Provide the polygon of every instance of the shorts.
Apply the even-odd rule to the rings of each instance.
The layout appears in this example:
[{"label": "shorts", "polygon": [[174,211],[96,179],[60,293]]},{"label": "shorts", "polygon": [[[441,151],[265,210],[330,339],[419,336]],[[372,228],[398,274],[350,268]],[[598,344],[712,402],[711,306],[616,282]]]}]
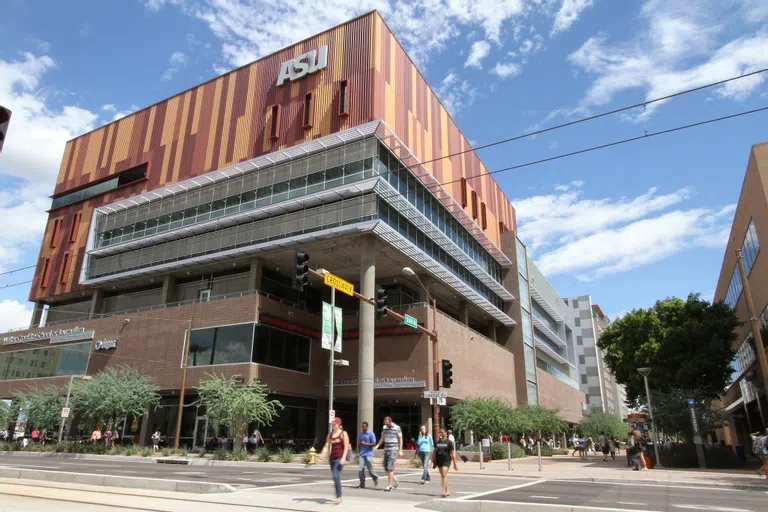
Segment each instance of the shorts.
[{"label": "shorts", "polygon": [[441,467],[450,467],[452,461],[450,457],[446,456],[442,456],[438,455],[437,457],[436,455],[436,466]]},{"label": "shorts", "polygon": [[394,471],[396,461],[398,456],[399,450],[385,450],[383,460],[384,467],[386,471]]},{"label": "shorts", "polygon": [[607,455],[608,454],[610,450],[608,445],[606,445],[602,447],[602,453]]}]

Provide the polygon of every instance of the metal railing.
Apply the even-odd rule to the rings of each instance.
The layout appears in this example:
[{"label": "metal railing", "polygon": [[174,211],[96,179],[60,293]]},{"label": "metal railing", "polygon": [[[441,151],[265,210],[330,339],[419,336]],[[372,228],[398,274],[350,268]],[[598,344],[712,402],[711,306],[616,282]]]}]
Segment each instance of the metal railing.
[{"label": "metal railing", "polygon": [[576,390],[580,390],[580,385],[576,381],[566,374],[548,363],[537,358],[537,367],[553,376],[559,380],[567,384]]}]

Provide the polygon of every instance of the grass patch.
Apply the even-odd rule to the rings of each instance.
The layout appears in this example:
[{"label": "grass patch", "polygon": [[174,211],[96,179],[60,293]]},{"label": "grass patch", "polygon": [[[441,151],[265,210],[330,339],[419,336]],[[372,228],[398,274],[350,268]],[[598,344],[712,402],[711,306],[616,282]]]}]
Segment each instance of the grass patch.
[{"label": "grass patch", "polygon": [[294,452],[289,448],[281,448],[277,453],[275,457],[276,461],[282,463],[293,463],[293,458]]},{"label": "grass patch", "polygon": [[255,457],[258,462],[268,462],[272,461],[272,452],[266,447],[260,447],[255,450]]},{"label": "grass patch", "polygon": [[408,462],[409,467],[417,469],[419,469],[423,467],[420,457],[418,455],[414,454],[409,457]]},{"label": "grass patch", "polygon": [[213,460],[223,461],[230,460],[232,454],[225,448],[217,448],[214,452],[213,456]]}]

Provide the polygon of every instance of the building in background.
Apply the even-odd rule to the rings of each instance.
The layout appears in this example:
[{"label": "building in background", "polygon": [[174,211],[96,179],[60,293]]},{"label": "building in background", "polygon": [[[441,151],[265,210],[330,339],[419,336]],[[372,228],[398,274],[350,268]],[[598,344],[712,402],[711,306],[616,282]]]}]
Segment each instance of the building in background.
[{"label": "building in background", "polygon": [[717,438],[730,446],[751,446],[749,434],[768,426],[768,402],[762,381],[749,315],[743,291],[743,283],[737,264],[735,250],[740,248],[748,279],[754,304],[762,329],[768,326],[768,258],[761,257],[760,242],[768,239],[768,143],[760,143],[751,148],[745,175],[714,296],[714,301],[723,301],[734,309],[742,325],[736,329],[737,338],[732,346],[734,352],[732,381],[723,396],[720,405],[729,415],[731,426],[717,431]]},{"label": "building in background", "polygon": [[574,334],[576,338],[576,353],[581,389],[587,396],[587,412],[597,411],[616,415],[621,418],[625,418],[628,411],[626,404],[626,393],[624,387],[616,381],[612,373],[606,368],[602,352],[597,346],[597,342],[602,331],[610,325],[610,319],[604,315],[600,307],[593,304],[590,295],[571,297],[567,301],[574,314]]},{"label": "building in background", "polygon": [[[353,283],[362,295],[373,298],[377,285],[389,291],[389,305],[439,333],[439,357],[453,363],[453,384],[448,391],[448,405],[468,395],[504,396],[514,403],[540,403],[559,407],[568,421],[579,422],[585,397],[574,383],[573,327],[562,301],[529,261],[517,237],[513,207],[379,14],[371,12],[73,139],[66,144],[30,295],[36,307],[31,327],[3,336],[0,363],[24,361],[25,369],[8,366],[0,375],[0,399],[36,383],[64,385],[71,374],[92,374],[120,364],[133,364],[148,373],[162,389],[161,407],[128,424],[142,427],[124,435],[145,443],[149,432],[174,433],[184,363],[189,366],[185,403],[193,403],[196,385],[210,373],[264,382],[286,407],[275,424],[261,430],[271,440],[305,445],[325,434],[328,415],[328,352],[320,347],[321,303],[330,299],[330,290],[317,279],[298,292],[292,283],[294,249],[307,250],[312,268],[324,268]],[[431,423],[432,409],[422,393],[434,386],[433,345],[426,336],[389,318],[376,321],[374,307],[338,292],[336,304],[344,310],[342,357],[351,363],[335,372],[335,410],[352,431],[362,418],[375,424],[391,415],[408,436],[415,436],[419,425]],[[204,410],[186,407],[182,418],[180,442],[198,448],[213,432]],[[417,279],[403,274],[404,266],[413,269],[438,304],[435,316]],[[373,388],[373,404],[363,403],[364,385]],[[450,409],[444,408],[442,421],[450,425]],[[46,371],[26,368],[38,360]],[[55,351],[40,357],[39,349]]]}]

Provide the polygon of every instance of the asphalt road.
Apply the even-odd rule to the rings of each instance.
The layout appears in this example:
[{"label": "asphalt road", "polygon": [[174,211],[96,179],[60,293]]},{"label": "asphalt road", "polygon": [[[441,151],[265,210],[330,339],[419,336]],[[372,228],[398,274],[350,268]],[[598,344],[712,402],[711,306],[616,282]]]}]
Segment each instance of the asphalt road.
[{"label": "asphalt road", "polygon": [[[574,480],[555,480],[463,474],[450,472],[451,498],[463,501],[485,501],[509,504],[509,510],[538,510],[543,505],[594,507],[613,510],[666,512],[707,511],[734,512],[768,512],[768,492],[758,489],[747,490],[716,486],[671,485],[618,482],[611,484]],[[235,486],[246,501],[290,496],[293,503],[323,503],[334,494],[328,467],[324,464],[312,467],[277,464],[247,464],[243,466],[188,466],[129,461],[118,457],[101,459],[68,459],[20,455],[6,456],[0,453],[0,466],[72,473],[81,473],[159,479],[225,483]],[[416,470],[398,471],[400,484],[394,492],[384,492],[385,476],[375,488],[369,478],[367,489],[357,489],[357,467],[347,467],[342,474],[345,500],[350,498],[369,502],[372,507],[386,503],[411,507],[440,497],[439,475],[433,473],[433,481],[425,486],[420,484],[421,471]],[[226,500],[229,495],[206,495],[206,500]]]}]

